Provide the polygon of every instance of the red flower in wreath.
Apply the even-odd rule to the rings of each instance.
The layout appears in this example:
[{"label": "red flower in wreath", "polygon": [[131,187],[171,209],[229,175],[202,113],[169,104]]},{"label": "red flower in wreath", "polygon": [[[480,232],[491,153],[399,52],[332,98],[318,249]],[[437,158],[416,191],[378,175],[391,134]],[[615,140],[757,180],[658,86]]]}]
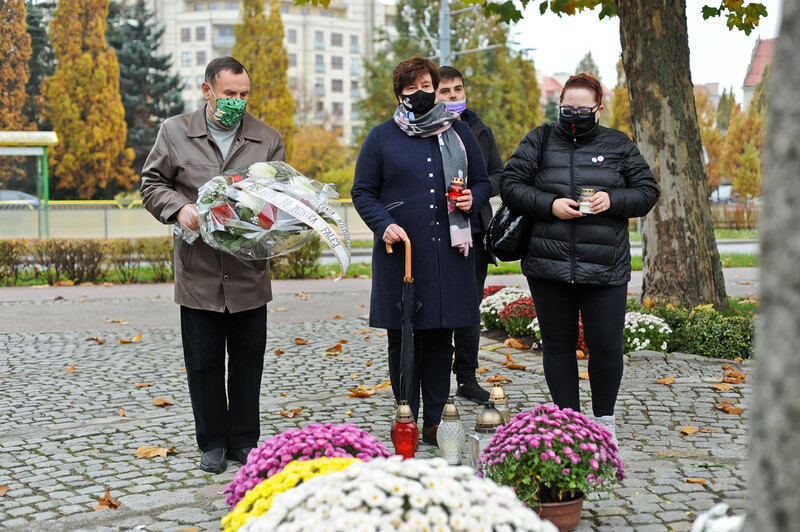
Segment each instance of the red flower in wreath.
[{"label": "red flower in wreath", "polygon": [[271,228],[277,219],[278,216],[277,209],[273,204],[268,204],[258,213],[258,219],[260,227],[267,230]]},{"label": "red flower in wreath", "polygon": [[227,226],[236,216],[235,212],[230,204],[225,203],[212,208],[211,213],[212,218],[219,224],[223,226]]}]

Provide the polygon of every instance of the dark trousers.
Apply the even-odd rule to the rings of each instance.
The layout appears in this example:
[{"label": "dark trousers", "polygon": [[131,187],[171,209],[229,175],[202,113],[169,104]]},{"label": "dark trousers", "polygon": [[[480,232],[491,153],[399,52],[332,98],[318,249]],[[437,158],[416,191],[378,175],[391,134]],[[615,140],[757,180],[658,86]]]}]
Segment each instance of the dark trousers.
[{"label": "dark trousers", "polygon": [[580,412],[578,367],[576,353],[579,331],[578,319],[580,314],[584,329],[584,338],[590,355],[588,364],[593,412],[595,416],[613,415],[623,372],[623,335],[627,296],[627,285],[615,286],[592,286],[534,279],[528,278],[541,332],[545,378],[554,403],[562,408],[568,407]]},{"label": "dark trousers", "polygon": [[[455,356],[452,369],[456,376],[459,385],[476,379],[476,371],[478,367],[478,356],[481,327],[480,323],[476,325],[454,329]],[[476,303],[476,308],[480,305],[483,295],[485,280],[487,276],[488,256],[482,244],[484,233],[473,235],[474,245],[472,249],[475,254],[475,262],[478,299]]]},{"label": "dark trousers", "polygon": [[[256,446],[260,435],[259,402],[261,380],[266,342],[266,305],[258,308],[236,313],[201,310],[181,306],[181,330],[190,397],[194,416],[197,442],[200,450],[204,452],[216,448],[238,449]],[[226,346],[228,355],[226,392]]]},{"label": "dark trousers", "polygon": [[[420,403],[420,388],[424,405],[423,418],[423,427],[429,427],[439,424],[444,406],[449,396],[450,386],[450,369],[453,351],[452,342],[453,329],[414,329],[414,375],[412,376],[414,384],[409,401],[415,420],[418,419]],[[400,389],[399,383],[401,340],[401,329],[388,329],[388,357],[390,378],[396,401],[400,401],[399,393]]]}]

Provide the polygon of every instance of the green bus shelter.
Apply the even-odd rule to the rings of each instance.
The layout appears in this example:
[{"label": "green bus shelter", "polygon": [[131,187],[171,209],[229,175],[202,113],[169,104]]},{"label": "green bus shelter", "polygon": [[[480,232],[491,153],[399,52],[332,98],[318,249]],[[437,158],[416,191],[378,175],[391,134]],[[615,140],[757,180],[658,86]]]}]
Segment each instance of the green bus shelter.
[{"label": "green bus shelter", "polygon": [[49,238],[50,234],[49,219],[49,185],[47,151],[48,146],[55,146],[58,142],[58,138],[55,132],[51,131],[0,131],[0,156],[35,156],[37,160],[37,195],[40,203],[38,211],[39,225],[38,223],[39,237]]}]

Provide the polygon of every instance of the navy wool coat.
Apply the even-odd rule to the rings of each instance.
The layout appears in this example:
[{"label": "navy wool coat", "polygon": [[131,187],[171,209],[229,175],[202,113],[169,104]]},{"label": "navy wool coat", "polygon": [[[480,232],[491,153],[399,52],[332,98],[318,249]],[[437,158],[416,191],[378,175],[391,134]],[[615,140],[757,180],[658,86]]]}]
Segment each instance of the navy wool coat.
[{"label": "navy wool coat", "polygon": [[[372,260],[372,286],[369,324],[373,327],[399,329],[401,325],[399,305],[404,275],[405,246],[401,241],[393,245],[394,253],[388,254],[382,238],[387,227],[394,222],[405,230],[411,242],[412,254],[412,274],[415,282],[417,298],[422,306],[414,318],[413,325],[415,329],[454,328],[479,324],[479,317],[475,303],[478,299],[474,265],[474,248],[467,257],[451,246],[450,240],[442,159],[437,136],[425,138],[408,136],[391,119],[372,129],[363,143],[357,161],[351,194],[356,210],[375,236]],[[473,193],[473,211],[480,211],[491,195],[491,188],[479,146],[467,124],[456,120],[451,126],[461,139],[467,153],[468,165],[467,186]]]}]

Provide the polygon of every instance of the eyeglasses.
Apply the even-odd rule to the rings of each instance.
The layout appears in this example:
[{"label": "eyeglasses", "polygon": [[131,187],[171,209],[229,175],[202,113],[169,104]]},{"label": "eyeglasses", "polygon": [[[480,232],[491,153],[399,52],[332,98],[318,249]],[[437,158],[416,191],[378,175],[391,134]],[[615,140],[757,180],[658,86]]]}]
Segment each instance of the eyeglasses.
[{"label": "eyeglasses", "polygon": [[599,105],[599,103],[592,107],[582,107],[576,108],[569,106],[559,106],[560,115],[566,118],[570,118],[577,113],[578,117],[583,118],[589,118],[593,112]]}]

